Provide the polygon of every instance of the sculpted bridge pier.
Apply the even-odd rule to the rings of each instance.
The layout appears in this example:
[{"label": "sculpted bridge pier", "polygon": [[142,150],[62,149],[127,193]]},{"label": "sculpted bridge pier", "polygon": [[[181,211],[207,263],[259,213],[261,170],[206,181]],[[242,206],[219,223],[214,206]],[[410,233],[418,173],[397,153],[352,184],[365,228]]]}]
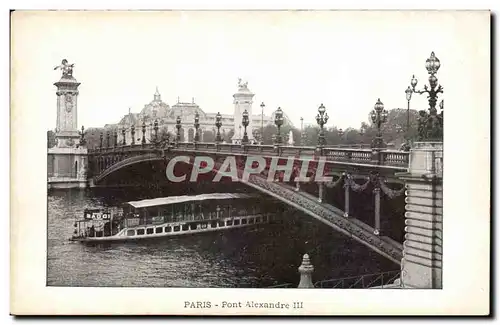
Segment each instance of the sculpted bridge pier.
[{"label": "sculpted bridge pier", "polygon": [[[164,175],[165,167],[174,157],[185,156],[190,157],[188,165],[192,165],[195,157],[205,156],[213,159],[215,171],[226,170],[224,165],[227,157],[233,157],[237,168],[236,172],[238,180],[259,191],[276,198],[286,204],[306,213],[388,258],[399,265],[402,257],[403,246],[398,242],[380,234],[380,202],[381,190],[389,193],[393,191],[384,183],[389,182],[399,182],[394,173],[406,171],[408,164],[408,153],[399,151],[379,150],[302,147],[224,144],[214,143],[172,143],[161,147],[149,144],[119,146],[89,150],[88,162],[89,166],[88,174],[91,186],[115,186],[127,180],[112,177],[121,171],[131,169],[141,164],[157,163]],[[369,185],[374,186],[375,200],[375,228],[349,215],[349,191],[357,191]],[[324,202],[324,187],[335,187],[343,183],[345,191],[345,205],[343,210]],[[244,180],[245,161],[247,157],[263,157],[267,164],[260,173],[252,174]],[[293,182],[305,162],[307,166],[307,175],[318,189],[318,193],[311,194],[305,183]],[[283,180],[278,167],[283,166],[293,159],[292,173],[289,181]],[[273,181],[268,180],[269,175],[273,160],[278,169]],[[330,181],[316,181],[316,176],[332,176]],[[367,181],[361,186],[354,181],[361,177]],[[404,187],[400,187],[400,195]],[[325,163],[321,167],[321,160]],[[185,178],[189,181],[189,175]]]}]

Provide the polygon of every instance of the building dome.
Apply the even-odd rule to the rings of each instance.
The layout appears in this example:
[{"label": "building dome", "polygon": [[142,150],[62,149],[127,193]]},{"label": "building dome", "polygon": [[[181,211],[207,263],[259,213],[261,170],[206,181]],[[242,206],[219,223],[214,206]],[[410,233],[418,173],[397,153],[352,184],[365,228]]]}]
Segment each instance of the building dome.
[{"label": "building dome", "polygon": [[158,88],[156,88],[156,92],[155,92],[153,101],[146,105],[144,107],[140,113],[141,118],[146,119],[151,119],[162,118],[166,116],[170,108],[169,105],[168,105],[161,100],[161,96],[158,90]]}]

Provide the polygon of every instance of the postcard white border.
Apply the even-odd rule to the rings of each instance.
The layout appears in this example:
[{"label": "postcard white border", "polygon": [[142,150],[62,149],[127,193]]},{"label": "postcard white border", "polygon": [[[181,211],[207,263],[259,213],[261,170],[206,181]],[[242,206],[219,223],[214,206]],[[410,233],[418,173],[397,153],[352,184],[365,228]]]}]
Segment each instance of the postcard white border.
[{"label": "postcard white border", "polygon": [[[445,86],[447,105],[445,132],[444,208],[445,212],[443,290],[354,290],[184,289],[162,288],[73,288],[46,287],[46,143],[43,110],[53,108],[23,107],[16,104],[16,99],[27,95],[21,80],[16,80],[16,69],[22,69],[22,62],[17,62],[16,44],[12,47],[11,115],[11,312],[17,314],[201,314],[209,315],[268,314],[280,315],[305,314],[311,315],[420,314],[430,315],[447,314],[488,314],[490,231],[489,200],[490,94],[490,24],[488,12],[450,12],[442,14],[453,15],[457,21],[457,57],[446,65],[451,69],[461,69],[464,79],[451,80]],[[263,310],[183,309],[183,301],[191,299],[216,301],[233,300],[236,295],[239,300],[274,301],[304,300],[304,310]]]}]

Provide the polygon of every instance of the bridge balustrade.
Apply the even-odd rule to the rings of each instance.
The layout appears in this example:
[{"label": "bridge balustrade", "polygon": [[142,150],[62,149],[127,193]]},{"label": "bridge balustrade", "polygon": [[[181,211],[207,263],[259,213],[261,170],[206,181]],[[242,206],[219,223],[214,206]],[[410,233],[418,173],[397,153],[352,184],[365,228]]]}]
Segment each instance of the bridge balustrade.
[{"label": "bridge balustrade", "polygon": [[157,147],[153,143],[117,146],[116,148],[103,148],[89,149],[89,155],[99,154],[103,155],[121,152],[131,152],[138,153],[161,149],[181,151],[183,150],[210,153],[229,153],[249,155],[276,156],[283,157],[318,156],[323,155],[327,161],[335,161],[358,164],[367,164],[400,168],[408,167],[408,161],[409,153],[400,151],[390,150],[383,150],[374,152],[370,149],[362,149],[331,147],[326,147],[319,149],[315,147],[297,146],[284,146],[262,145],[246,144],[246,145],[226,143],[190,142],[181,142],[183,143],[172,144],[163,148]]}]

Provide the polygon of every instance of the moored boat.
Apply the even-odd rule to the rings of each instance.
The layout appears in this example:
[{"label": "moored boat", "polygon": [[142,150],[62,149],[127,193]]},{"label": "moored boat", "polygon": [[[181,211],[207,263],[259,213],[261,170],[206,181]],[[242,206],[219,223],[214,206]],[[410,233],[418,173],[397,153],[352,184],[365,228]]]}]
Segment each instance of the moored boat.
[{"label": "moored boat", "polygon": [[241,193],[214,193],[192,196],[173,196],[127,202],[120,207],[107,209],[85,209],[84,218],[75,222],[74,236],[69,240],[83,242],[103,242],[126,241],[193,234],[198,233],[253,226],[272,222],[276,220],[276,213],[269,207],[275,203],[257,195]]}]

